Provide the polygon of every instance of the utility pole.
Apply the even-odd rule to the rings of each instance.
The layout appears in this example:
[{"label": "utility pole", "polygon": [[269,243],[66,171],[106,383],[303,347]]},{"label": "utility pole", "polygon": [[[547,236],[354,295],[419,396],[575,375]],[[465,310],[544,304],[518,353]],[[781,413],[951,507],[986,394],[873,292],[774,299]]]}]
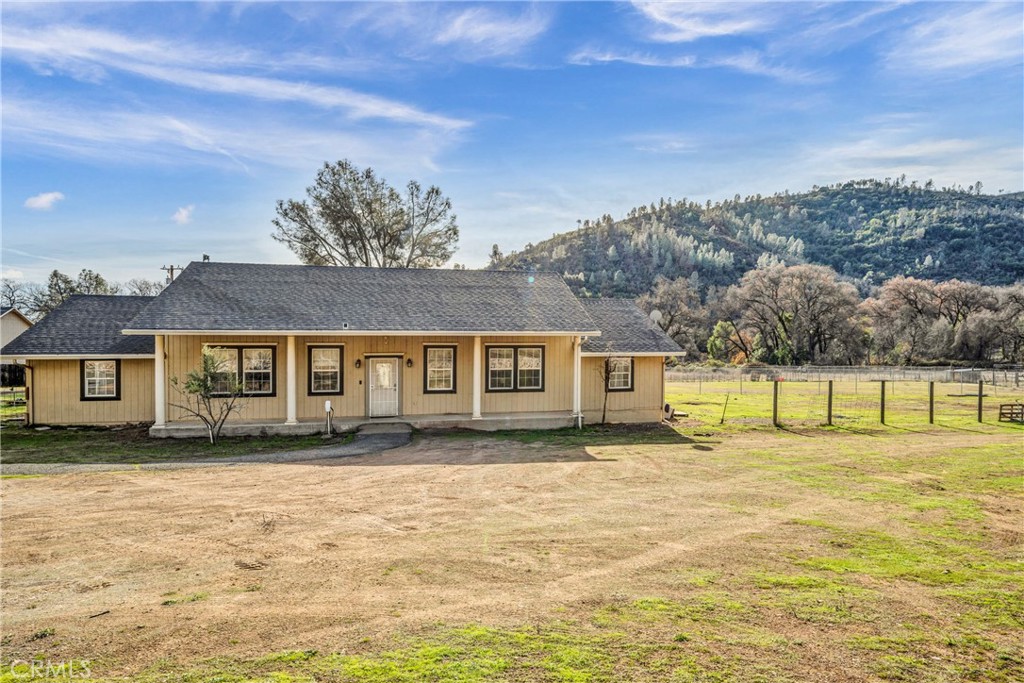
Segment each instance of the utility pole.
[{"label": "utility pole", "polygon": [[165,279],[166,284],[170,284],[174,279],[176,271],[181,271],[184,267],[171,265],[172,266],[162,266],[161,269],[169,274]]}]

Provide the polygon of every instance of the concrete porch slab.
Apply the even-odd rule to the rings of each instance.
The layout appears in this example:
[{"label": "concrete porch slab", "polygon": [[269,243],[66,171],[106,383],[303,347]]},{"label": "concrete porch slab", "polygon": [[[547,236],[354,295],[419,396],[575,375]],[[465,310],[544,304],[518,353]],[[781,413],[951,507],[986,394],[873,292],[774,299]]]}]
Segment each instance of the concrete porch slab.
[{"label": "concrete porch slab", "polygon": [[[358,431],[362,433],[391,433],[376,430],[383,430],[402,426],[420,429],[467,429],[481,431],[555,429],[574,426],[572,414],[561,412],[536,412],[499,415],[487,415],[475,420],[471,415],[409,415],[386,418],[335,418],[333,425],[335,433]],[[238,421],[226,423],[222,430],[222,436],[309,435],[325,432],[325,424],[323,420],[286,424],[282,422],[250,422]],[[184,423],[169,423],[162,427],[151,426],[149,436],[157,438],[195,438],[208,436],[203,424]]]}]

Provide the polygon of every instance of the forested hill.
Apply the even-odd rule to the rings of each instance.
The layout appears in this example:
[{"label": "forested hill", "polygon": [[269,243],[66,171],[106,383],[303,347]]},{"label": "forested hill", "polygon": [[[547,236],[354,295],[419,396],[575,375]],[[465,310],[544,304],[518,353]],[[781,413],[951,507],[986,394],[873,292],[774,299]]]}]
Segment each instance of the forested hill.
[{"label": "forested hill", "polygon": [[899,181],[862,180],[813,189],[806,193],[740,197],[714,204],[670,199],[632,209],[626,218],[616,221],[609,216],[582,222],[579,228],[507,255],[493,254],[491,268],[517,269],[534,268],[563,273],[571,286],[582,294],[613,296],[637,295],[650,289],[657,276],[691,278],[702,290],[711,285],[729,285],[760,262],[811,263],[828,265],[866,290],[897,274],[938,280],[959,279],[994,285],[1024,280],[1024,194],[981,195],[981,186],[934,189],[930,182],[923,186]]}]

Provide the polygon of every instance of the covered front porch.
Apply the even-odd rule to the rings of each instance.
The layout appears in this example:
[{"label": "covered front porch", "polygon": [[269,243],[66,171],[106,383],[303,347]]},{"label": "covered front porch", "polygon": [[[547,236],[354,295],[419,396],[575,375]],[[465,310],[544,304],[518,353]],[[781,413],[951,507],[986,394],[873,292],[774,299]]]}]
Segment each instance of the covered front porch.
[{"label": "covered front porch", "polygon": [[[382,418],[337,418],[332,421],[332,432],[337,433],[354,432],[375,425],[408,425],[417,429],[469,429],[481,431],[494,431],[512,429],[555,429],[575,426],[577,419],[569,412],[530,412],[475,417],[470,414],[411,415]],[[240,420],[226,422],[221,432],[223,436],[307,435],[327,432],[327,419],[314,420],[304,419],[291,423],[283,423],[279,421]],[[151,427],[149,433],[152,438],[188,438],[207,437],[206,426],[196,422],[171,422]]]}]

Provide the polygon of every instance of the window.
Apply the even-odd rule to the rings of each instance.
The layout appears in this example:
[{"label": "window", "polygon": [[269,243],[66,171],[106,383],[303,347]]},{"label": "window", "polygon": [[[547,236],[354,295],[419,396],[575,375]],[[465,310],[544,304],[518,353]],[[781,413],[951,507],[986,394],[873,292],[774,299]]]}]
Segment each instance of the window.
[{"label": "window", "polygon": [[208,348],[217,362],[217,370],[213,377],[213,394],[218,395],[228,395],[239,390],[245,395],[260,396],[273,396],[275,391],[274,378],[275,372],[274,351],[273,347],[240,347],[212,346]]},{"label": "window", "polygon": [[343,347],[310,346],[309,351],[309,394],[343,394]]},{"label": "window", "polygon": [[606,359],[607,381],[607,387],[609,391],[632,391],[633,387],[633,359],[629,357],[611,357]]},{"label": "window", "polygon": [[242,362],[243,390],[244,394],[271,394],[273,390],[273,351],[269,348],[243,348],[242,353]]},{"label": "window", "polygon": [[81,400],[120,400],[120,360],[81,360]]},{"label": "window", "polygon": [[216,362],[216,371],[213,376],[212,387],[214,394],[228,395],[237,391],[238,379],[237,369],[239,348],[212,347],[209,350]]},{"label": "window", "polygon": [[424,393],[454,393],[456,389],[455,363],[456,355],[456,346],[427,346],[424,350]]},{"label": "window", "polygon": [[544,348],[540,346],[513,346],[511,347],[488,347],[488,364],[487,387],[488,391],[544,391]]}]

